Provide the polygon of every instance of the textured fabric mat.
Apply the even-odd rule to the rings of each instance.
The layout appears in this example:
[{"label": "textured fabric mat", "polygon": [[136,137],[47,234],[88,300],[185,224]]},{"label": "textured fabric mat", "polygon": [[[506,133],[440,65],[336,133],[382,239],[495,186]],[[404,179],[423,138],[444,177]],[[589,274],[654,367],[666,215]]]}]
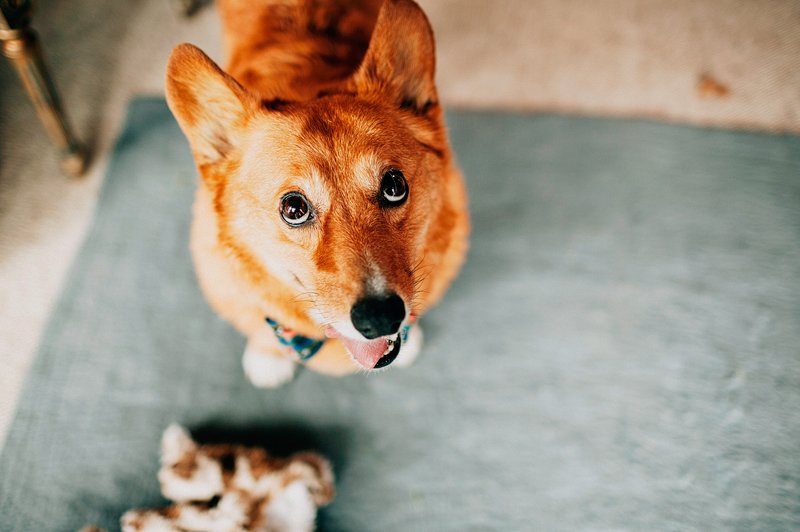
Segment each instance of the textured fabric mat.
[{"label": "textured fabric mat", "polygon": [[320,531],[381,531],[793,529],[800,526],[800,142],[797,137],[726,132],[634,121],[458,112],[449,115],[452,138],[470,187],[474,228],[469,262],[443,303],[421,321],[427,336],[423,355],[411,369],[334,379],[303,371],[293,383],[277,391],[256,390],[244,378],[239,361],[245,341],[210,311],[197,289],[187,249],[188,225],[195,174],[185,141],[162,100],[134,100],[109,173],[93,225],[47,328],[0,459],[0,530],[74,530],[90,522],[114,529],[119,515],[128,507],[161,504],[156,476],[159,435],[168,423],[179,420],[205,440],[259,442],[280,453],[312,447],[330,456],[337,472],[338,497],[320,516]]}]

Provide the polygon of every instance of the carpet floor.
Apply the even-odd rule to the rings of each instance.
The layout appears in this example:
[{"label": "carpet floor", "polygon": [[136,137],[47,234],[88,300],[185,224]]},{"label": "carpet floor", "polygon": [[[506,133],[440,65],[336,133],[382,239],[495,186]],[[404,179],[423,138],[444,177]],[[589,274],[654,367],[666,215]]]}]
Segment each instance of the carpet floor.
[{"label": "carpet floor", "polygon": [[[797,0],[744,1],[738,0],[674,0],[667,2],[637,0],[419,0],[433,26],[437,43],[437,89],[444,105],[471,108],[580,113],[615,117],[634,116],[725,127],[750,127],[762,130],[800,132],[800,4]],[[11,65],[0,66],[0,340],[0,446],[4,438],[35,349],[66,277],[66,271],[85,236],[115,139],[122,127],[129,99],[142,94],[162,95],[166,60],[174,45],[187,41],[198,45],[215,60],[222,60],[219,20],[212,4],[187,19],[178,13],[179,0],[138,0],[131,2],[108,0],[37,0],[33,24],[41,38],[44,54],[78,136],[91,148],[93,162],[87,176],[80,180],[65,179],[58,169],[56,155]]]},{"label": "carpet floor", "polygon": [[422,320],[427,344],[413,368],[335,379],[304,371],[288,386],[271,392],[252,388],[239,366],[244,340],[210,311],[197,289],[186,244],[195,174],[187,146],[162,99],[133,101],[102,191],[94,221],[42,340],[0,457],[0,530],[76,530],[89,522],[114,529],[121,512],[130,507],[162,504],[156,477],[159,435],[174,420],[191,428],[201,441],[226,440],[260,443],[278,453],[310,448],[330,456],[337,475],[338,498],[320,513],[320,531],[647,530],[790,530],[800,524],[800,137],[718,131],[640,121],[474,112],[449,113],[452,139],[468,181],[474,227],[469,262],[443,303]]}]

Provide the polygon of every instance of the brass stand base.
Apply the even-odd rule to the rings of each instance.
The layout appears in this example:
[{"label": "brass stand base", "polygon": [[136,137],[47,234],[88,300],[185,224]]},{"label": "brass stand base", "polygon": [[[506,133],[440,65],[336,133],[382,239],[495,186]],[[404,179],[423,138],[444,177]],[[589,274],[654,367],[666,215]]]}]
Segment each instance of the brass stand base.
[{"label": "brass stand base", "polygon": [[67,175],[77,177],[83,175],[86,169],[88,160],[86,152],[80,145],[73,147],[73,151],[61,154],[60,167],[63,173]]},{"label": "brass stand base", "polygon": [[87,159],[85,151],[72,132],[60,104],[57,92],[47,72],[35,32],[29,27],[30,17],[30,2],[15,2],[7,0],[0,0],[0,38],[3,54],[14,66],[50,138],[60,150],[62,171],[69,175],[78,176],[85,171]]}]

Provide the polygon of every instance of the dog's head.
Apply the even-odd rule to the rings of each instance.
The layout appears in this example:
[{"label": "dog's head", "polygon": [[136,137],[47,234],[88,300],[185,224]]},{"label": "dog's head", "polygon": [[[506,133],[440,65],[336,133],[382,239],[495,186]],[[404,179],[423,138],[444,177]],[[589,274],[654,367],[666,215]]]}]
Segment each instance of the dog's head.
[{"label": "dog's head", "polygon": [[167,101],[188,138],[206,188],[213,197],[220,241],[256,280],[263,271],[285,283],[297,297],[290,303],[305,306],[306,313],[334,337],[340,337],[358,363],[370,369],[399,345],[398,332],[445,288],[432,285],[426,276],[446,252],[455,222],[454,210],[464,202],[459,178],[453,170],[434,82],[434,41],[428,21],[418,6],[409,0],[387,0],[377,19],[373,35],[360,67],[340,87],[303,102],[264,102],[218,68],[206,55],[192,45],[180,45],[172,52],[167,73]]}]

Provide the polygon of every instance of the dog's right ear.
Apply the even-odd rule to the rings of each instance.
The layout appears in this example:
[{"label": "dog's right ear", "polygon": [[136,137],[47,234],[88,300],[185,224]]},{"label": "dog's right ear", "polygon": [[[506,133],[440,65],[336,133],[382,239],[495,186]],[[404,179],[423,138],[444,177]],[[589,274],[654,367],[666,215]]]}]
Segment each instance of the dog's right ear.
[{"label": "dog's right ear", "polygon": [[258,107],[255,98],[230,76],[224,72],[198,48],[189,44],[180,44],[172,51],[167,65],[166,94],[168,105],[188,139],[198,165],[212,164],[223,160],[238,143],[240,134]]},{"label": "dog's right ear", "polygon": [[378,15],[368,48],[361,64],[351,78],[351,86],[357,94],[368,97],[378,95],[388,99],[398,106],[409,109],[419,114],[426,114],[430,108],[435,107],[438,99],[435,84],[435,43],[431,25],[421,8],[412,0],[384,0]]}]

